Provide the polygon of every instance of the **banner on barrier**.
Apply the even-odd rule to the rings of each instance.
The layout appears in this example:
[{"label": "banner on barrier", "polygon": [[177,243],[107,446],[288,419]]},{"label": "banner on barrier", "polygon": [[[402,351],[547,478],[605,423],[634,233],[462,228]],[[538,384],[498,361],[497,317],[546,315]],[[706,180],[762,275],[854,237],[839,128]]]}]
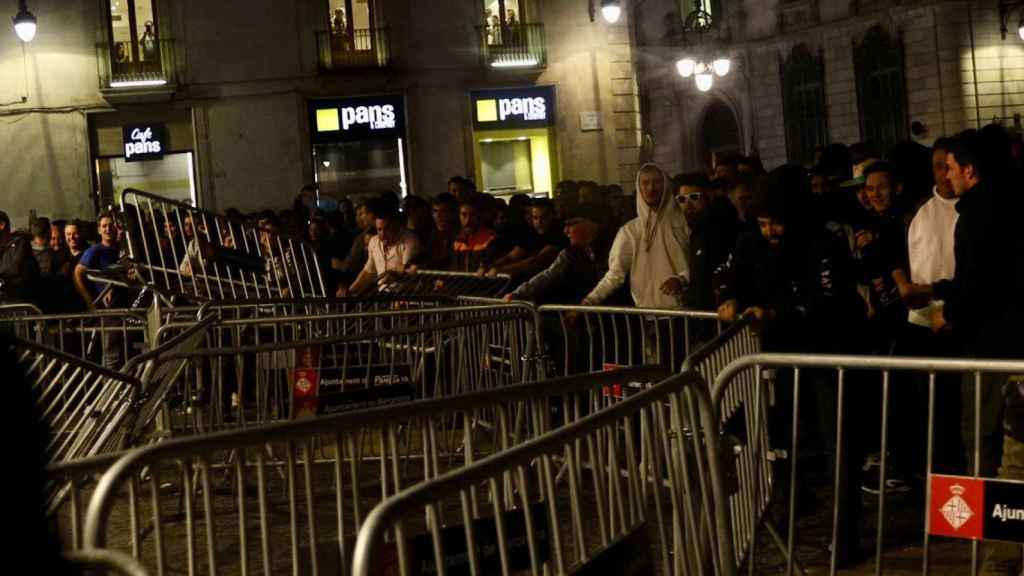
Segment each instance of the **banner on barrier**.
[{"label": "banner on barrier", "polygon": [[932,474],[930,478],[931,496],[928,508],[930,533],[934,535],[977,540],[999,540],[1024,542],[1024,481],[1001,480]]},{"label": "banner on barrier", "polygon": [[321,350],[319,346],[303,346],[296,349],[295,366],[292,375],[292,418],[297,419],[348,412],[415,400],[415,390],[412,384],[412,368],[406,364],[339,367],[321,368]]}]

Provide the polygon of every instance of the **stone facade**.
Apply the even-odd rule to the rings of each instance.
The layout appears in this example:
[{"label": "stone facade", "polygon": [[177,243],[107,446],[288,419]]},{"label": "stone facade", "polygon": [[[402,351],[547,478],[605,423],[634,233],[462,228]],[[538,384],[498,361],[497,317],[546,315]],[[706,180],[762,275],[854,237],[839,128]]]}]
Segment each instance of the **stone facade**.
[{"label": "stone facade", "polygon": [[[97,0],[29,3],[40,24],[36,40],[23,46],[10,30],[0,35],[0,139],[6,153],[0,156],[0,174],[6,191],[0,209],[7,211],[17,227],[26,224],[30,209],[55,218],[93,217],[96,209],[96,146],[89,134],[97,116],[112,113],[144,115],[151,110],[185,111],[191,118],[199,204],[212,210],[286,208],[300,187],[314,180],[306,103],[311,98],[379,94],[405,94],[408,120],[409,179],[413,193],[430,196],[443,190],[449,176],[474,174],[469,90],[555,84],[558,98],[557,134],[560,171],[554,177],[625,183],[630,189],[641,148],[640,106],[634,66],[632,26],[628,12],[615,26],[592,20],[584,3],[574,0],[537,0],[532,20],[546,26],[547,67],[536,69],[500,70],[482,67],[477,30],[483,15],[480,0],[376,0],[378,18],[389,27],[392,66],[382,69],[326,73],[319,71],[316,32],[328,29],[328,0],[254,0],[241,9],[237,2],[197,0],[161,2],[163,38],[173,37],[177,85],[167,93],[102,94],[97,72],[104,67],[95,47],[107,22]],[[582,131],[581,112],[598,112],[602,129]]]},{"label": "stone facade", "polygon": [[917,139],[927,146],[937,137],[996,121],[1011,127],[1024,111],[1024,44],[1012,29],[1004,40],[1000,35],[997,2],[930,1],[816,0],[725,0],[723,22],[734,64],[732,72],[706,93],[699,93],[692,80],[676,76],[673,63],[684,53],[684,48],[665,39],[667,26],[691,9],[693,3],[670,0],[649,0],[637,7],[638,52],[651,56],[639,73],[641,93],[652,100],[650,129],[658,160],[674,171],[704,169],[701,127],[704,112],[715,98],[732,108],[741,134],[739,149],[758,154],[769,169],[788,160],[779,62],[800,42],[824,57],[825,97],[829,141],[849,144],[862,140],[853,46],[875,25],[903,40],[907,122],[922,122],[929,131]]}]

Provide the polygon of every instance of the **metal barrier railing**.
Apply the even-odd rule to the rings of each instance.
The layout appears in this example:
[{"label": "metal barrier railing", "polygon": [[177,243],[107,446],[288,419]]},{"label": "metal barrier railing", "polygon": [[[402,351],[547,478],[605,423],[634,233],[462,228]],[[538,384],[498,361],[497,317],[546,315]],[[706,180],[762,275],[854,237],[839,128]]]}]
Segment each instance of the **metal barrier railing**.
[{"label": "metal barrier railing", "polygon": [[[127,550],[158,574],[174,570],[231,571],[239,574],[290,572],[296,573],[345,572],[355,536],[365,523],[365,510],[401,489],[469,465],[489,453],[505,450],[614,402],[601,394],[603,388],[622,382],[656,380],[666,373],[655,366],[620,371],[541,381],[447,397],[230,432],[170,440],[130,452],[104,473],[89,503],[85,528],[84,547]],[[112,525],[130,525],[131,530],[112,532]],[[237,514],[218,513],[229,505]],[[224,550],[237,550],[233,559]],[[184,550],[183,554],[169,554],[169,550]]]},{"label": "metal barrier railing", "polygon": [[[401,383],[407,397],[424,398],[449,396],[476,389],[498,387],[532,380],[541,368],[535,310],[516,304],[418,308],[341,314],[307,314],[222,320],[211,330],[207,346],[186,356],[192,367],[173,393],[177,410],[171,415],[173,432],[191,434],[285,420],[294,417],[301,404],[297,399],[325,393],[331,402],[312,402],[311,409],[322,413],[344,408],[362,393],[376,397],[379,383]],[[304,374],[315,392],[296,394],[296,386]],[[174,323],[161,326],[161,335],[175,332],[182,327]]]},{"label": "metal barrier railing", "polygon": [[233,299],[257,299],[326,297],[320,266],[312,248],[304,243],[282,237],[272,230],[262,229],[194,208],[190,205],[129,188],[122,194],[121,206],[126,222],[130,258],[137,266],[139,278],[145,284],[198,301]]},{"label": "metal barrier railing", "polygon": [[70,355],[25,340],[14,340],[13,345],[18,370],[24,374],[37,399],[38,410],[51,435],[42,455],[46,463],[92,456],[120,442],[122,424],[128,416],[141,388],[141,382],[133,375],[114,371],[82,361]]},{"label": "metal barrier railing", "polygon": [[558,374],[569,374],[603,369],[607,366],[658,364],[678,372],[686,357],[702,343],[713,339],[720,332],[721,324],[714,312],[605,306],[579,306],[545,305],[538,308],[543,325],[543,335]]},{"label": "metal barrier railing", "polygon": [[506,293],[512,285],[510,276],[503,274],[493,276],[464,272],[433,270],[419,270],[414,273],[407,273],[381,288],[383,292],[410,297],[419,296],[474,297],[497,298]]},{"label": "metal barrier railing", "polygon": [[[385,500],[368,515],[357,540],[352,573],[359,576],[381,573],[512,573],[555,574],[584,573],[735,574],[731,566],[720,566],[710,548],[714,525],[709,496],[698,491],[691,460],[699,461],[706,456],[699,428],[684,426],[683,393],[689,390],[707,409],[708,397],[698,374],[682,373],[542,436],[490,456],[471,465],[411,487]],[[444,523],[444,516],[453,514],[460,524]],[[539,406],[533,416],[543,419],[544,407]]]},{"label": "metal barrier railing", "polygon": [[41,315],[44,313],[36,306],[29,303],[6,303],[0,305],[0,319],[17,318],[27,316]]},{"label": "metal barrier railing", "polygon": [[91,574],[94,570],[101,574],[119,576],[148,576],[149,572],[132,557],[122,553],[110,550],[95,549],[97,550],[85,550],[66,553],[64,557],[67,567],[77,574]]},{"label": "metal barrier railing", "polygon": [[82,360],[100,364],[115,371],[121,369],[127,361],[143,352],[148,347],[145,312],[141,310],[102,310],[90,313],[47,315],[31,315],[0,317],[0,329],[7,328],[16,337],[34,342],[64,352]]},{"label": "metal barrier railing", "polygon": [[[878,391],[880,460],[878,484],[878,513],[875,538],[874,571],[879,574],[885,571],[886,526],[894,519],[887,512],[887,479],[894,413],[891,398],[894,389],[906,391],[919,383],[927,383],[927,398],[919,398],[900,414],[900,418],[914,417],[914,410],[924,410],[927,403],[926,445],[913,444],[911,449],[927,450],[921,459],[919,454],[891,454],[896,459],[918,458],[924,461],[924,474],[934,473],[937,377],[942,374],[962,374],[970,379],[974,405],[973,414],[974,442],[967,450],[973,455],[973,469],[967,472],[975,477],[981,476],[980,457],[982,446],[982,397],[990,392],[983,380],[992,375],[1024,375],[1024,361],[791,354],[755,354],[736,359],[718,373],[711,394],[711,414],[724,414],[736,387],[747,387],[752,376],[756,399],[762,404],[754,410],[754,419],[770,417],[765,369],[773,369],[777,401],[775,417],[785,416],[786,438],[773,438],[773,447],[766,444],[767,436],[757,436],[751,451],[754,477],[760,477],[768,459],[784,450],[788,461],[788,527],[784,546],[786,564],[784,570],[789,575],[798,565],[794,552],[796,540],[796,501],[798,486],[798,464],[801,454],[801,386],[818,391],[835,391],[834,431],[834,446],[833,497],[830,531],[831,551],[825,561],[833,574],[837,570],[840,532],[842,524],[859,515],[859,509],[844,501],[850,490],[861,493],[857,480],[865,450],[861,437],[871,431],[864,426],[865,412],[858,409],[855,416],[850,409],[851,403],[867,393],[865,375],[881,385]],[[762,522],[761,508],[745,504],[762,500],[757,492],[765,487],[763,483],[740,484],[740,492],[730,497],[725,495],[723,475],[716,462],[712,462],[712,479],[717,497],[728,501],[733,520],[751,527],[749,549],[726,550],[731,543],[728,537],[719,539],[723,558],[731,557],[738,567],[745,560],[753,569],[758,560],[755,535]],[[946,555],[944,567],[976,575],[978,567],[978,543],[976,539],[972,544],[969,565],[961,565]],[[926,509],[923,520],[924,532],[921,548],[922,574],[930,573],[929,534],[931,517]],[[932,507],[930,483],[925,490],[928,510]],[[779,393],[789,387],[789,404]],[[921,514],[920,503],[910,506],[914,514]],[[943,382],[947,386],[959,387],[960,382]],[[908,560],[905,550],[901,555],[903,565]]]}]

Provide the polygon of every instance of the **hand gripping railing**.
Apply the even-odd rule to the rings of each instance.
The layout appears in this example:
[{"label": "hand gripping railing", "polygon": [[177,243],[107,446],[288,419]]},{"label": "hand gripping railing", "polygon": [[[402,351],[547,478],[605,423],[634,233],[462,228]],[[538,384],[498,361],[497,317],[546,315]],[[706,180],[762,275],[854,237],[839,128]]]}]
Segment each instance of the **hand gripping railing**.
[{"label": "hand gripping railing", "polygon": [[[223,433],[175,439],[133,450],[108,469],[99,482],[88,505],[84,541],[86,549],[128,547],[161,574],[172,568],[194,572],[205,557],[206,571],[235,570],[242,574],[292,571],[315,573],[324,569],[326,551],[347,566],[353,536],[364,524],[365,509],[400,489],[472,463],[488,453],[504,450],[609,404],[601,389],[621,382],[657,380],[666,374],[659,367],[642,367],[620,371],[540,381],[439,399],[410,402],[386,407]],[[226,504],[219,483],[232,488],[228,497],[237,515],[213,514]],[[129,534],[111,534],[111,520],[134,527]],[[275,524],[272,510],[287,511],[287,528]],[[237,562],[230,562],[223,549],[237,546]],[[186,554],[169,555],[170,545],[183,545]],[[178,516],[172,514],[168,500],[178,501]],[[277,493],[287,500],[286,506],[270,498]],[[561,416],[551,415],[551,406],[561,406]],[[149,516],[148,530],[137,529]]]}]

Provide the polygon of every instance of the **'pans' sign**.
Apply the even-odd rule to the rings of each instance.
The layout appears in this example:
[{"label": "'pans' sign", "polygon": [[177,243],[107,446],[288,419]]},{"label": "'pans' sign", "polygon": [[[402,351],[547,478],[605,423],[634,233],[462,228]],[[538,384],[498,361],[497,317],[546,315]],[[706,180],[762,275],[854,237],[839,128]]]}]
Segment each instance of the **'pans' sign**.
[{"label": "'pans' sign", "polygon": [[132,162],[157,159],[162,159],[166,148],[166,131],[163,124],[147,124],[141,125],[123,126],[124,153],[125,161]]},{"label": "'pans' sign", "polygon": [[474,125],[476,129],[534,128],[552,126],[555,121],[555,92],[553,86],[541,86],[529,88],[506,90],[485,90],[471,92]]},{"label": "'pans' sign", "polygon": [[404,98],[398,94],[379,96],[329,100],[319,99],[310,101],[311,138],[315,142],[357,141],[367,138],[404,138],[405,122]]}]

